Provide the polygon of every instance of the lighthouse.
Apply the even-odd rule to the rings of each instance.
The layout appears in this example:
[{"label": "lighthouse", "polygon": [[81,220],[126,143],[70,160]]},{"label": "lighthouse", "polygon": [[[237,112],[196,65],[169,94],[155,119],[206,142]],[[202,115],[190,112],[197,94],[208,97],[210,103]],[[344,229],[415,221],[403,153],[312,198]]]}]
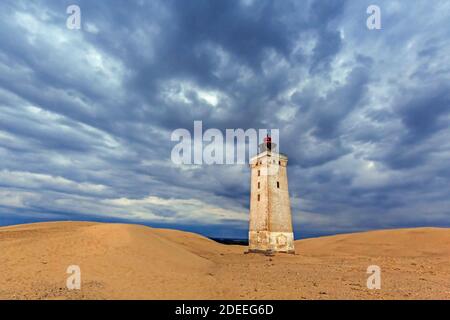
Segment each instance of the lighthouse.
[{"label": "lighthouse", "polygon": [[251,179],[250,211],[249,232],[249,252],[268,253],[274,253],[279,252],[295,254],[290,201],[288,189],[287,166],[288,159],[287,156],[274,151],[276,148],[276,144],[272,142],[271,138],[268,134],[259,146],[258,154],[250,159]]}]

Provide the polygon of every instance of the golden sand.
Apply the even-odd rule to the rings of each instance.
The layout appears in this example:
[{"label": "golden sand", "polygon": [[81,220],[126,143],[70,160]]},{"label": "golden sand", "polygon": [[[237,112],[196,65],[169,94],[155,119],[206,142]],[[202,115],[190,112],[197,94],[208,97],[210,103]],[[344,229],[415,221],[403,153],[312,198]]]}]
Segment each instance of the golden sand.
[{"label": "golden sand", "polygon": [[[166,229],[155,229],[138,225],[93,223],[89,222],[53,222],[6,227],[0,228],[0,299],[297,299],[450,299],[450,229],[438,228],[398,229],[340,235],[296,241],[296,255],[280,254],[272,257],[256,254],[244,254],[246,247],[220,244],[196,234]],[[81,290],[70,290],[66,289],[67,269],[68,265],[79,265],[81,270]],[[378,265],[381,269],[381,290],[369,290],[366,285],[368,276],[366,272],[368,265]]]}]

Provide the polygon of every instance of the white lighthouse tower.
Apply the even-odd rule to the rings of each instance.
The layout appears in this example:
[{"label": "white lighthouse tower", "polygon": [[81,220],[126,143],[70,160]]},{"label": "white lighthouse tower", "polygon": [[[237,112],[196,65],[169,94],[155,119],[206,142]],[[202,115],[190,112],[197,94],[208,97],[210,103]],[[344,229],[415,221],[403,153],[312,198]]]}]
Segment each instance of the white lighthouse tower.
[{"label": "white lighthouse tower", "polygon": [[271,253],[274,252],[295,253],[289,193],[288,190],[287,167],[287,156],[274,152],[276,145],[272,143],[270,136],[267,136],[259,147],[259,153],[250,160],[251,174],[250,219],[249,228],[249,252]]}]

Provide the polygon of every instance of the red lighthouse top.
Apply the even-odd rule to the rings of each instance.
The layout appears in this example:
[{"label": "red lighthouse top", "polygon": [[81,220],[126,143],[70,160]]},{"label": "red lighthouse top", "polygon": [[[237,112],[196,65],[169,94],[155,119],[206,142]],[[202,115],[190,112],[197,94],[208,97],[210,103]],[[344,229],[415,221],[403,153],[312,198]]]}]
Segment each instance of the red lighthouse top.
[{"label": "red lighthouse top", "polygon": [[272,143],[271,135],[267,134],[263,141],[265,141],[259,145],[259,152],[271,151],[275,146],[276,145]]}]

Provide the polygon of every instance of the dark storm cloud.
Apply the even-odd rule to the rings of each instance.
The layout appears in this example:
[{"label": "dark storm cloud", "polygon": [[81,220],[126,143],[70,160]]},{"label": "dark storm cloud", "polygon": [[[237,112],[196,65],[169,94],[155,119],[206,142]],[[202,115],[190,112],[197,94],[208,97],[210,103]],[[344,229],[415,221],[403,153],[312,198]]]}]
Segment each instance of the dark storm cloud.
[{"label": "dark storm cloud", "polygon": [[[447,9],[444,0],[430,9],[424,0],[410,6],[405,3],[381,1],[383,30],[370,31],[365,27],[367,1],[356,2],[338,1],[116,1],[78,1],[82,11],[82,31],[66,29],[66,7],[74,1],[4,1],[0,6],[0,213],[4,215],[0,223],[55,219],[131,220],[158,225],[169,225],[202,232],[245,236],[249,189],[249,172],[247,166],[174,166],[170,160],[172,130],[182,127],[192,131],[194,120],[202,120],[204,128],[279,128],[281,151],[289,155],[289,174],[295,225],[302,235],[422,224],[449,225],[448,165],[450,146],[448,141],[450,52]],[[224,232],[219,223],[232,230]]]},{"label": "dark storm cloud", "polygon": [[437,131],[448,128],[448,117],[444,118],[450,113],[450,91],[448,86],[442,86],[436,89],[425,86],[425,88],[416,96],[402,105],[399,106],[398,111],[402,121],[408,131],[405,141],[413,144],[432,135]]}]

